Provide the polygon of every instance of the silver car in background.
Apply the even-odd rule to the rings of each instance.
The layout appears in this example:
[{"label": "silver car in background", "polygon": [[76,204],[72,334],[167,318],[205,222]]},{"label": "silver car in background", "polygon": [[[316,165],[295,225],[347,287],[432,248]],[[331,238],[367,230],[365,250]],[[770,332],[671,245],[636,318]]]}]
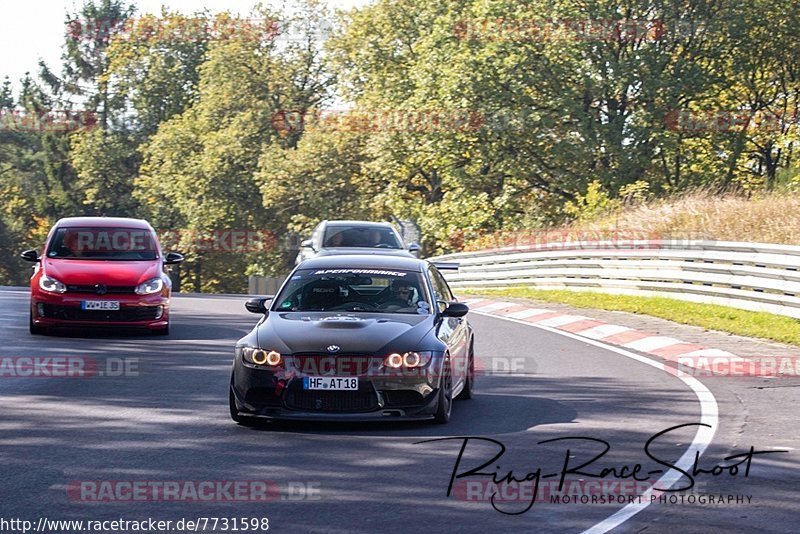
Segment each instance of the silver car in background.
[{"label": "silver car in background", "polygon": [[304,260],[319,256],[350,254],[370,254],[393,255],[411,257],[417,257],[421,248],[417,243],[412,243],[406,246],[392,223],[382,222],[335,220],[330,221],[326,220],[319,223],[312,232],[311,238],[301,242],[300,247],[295,263],[299,264]]}]

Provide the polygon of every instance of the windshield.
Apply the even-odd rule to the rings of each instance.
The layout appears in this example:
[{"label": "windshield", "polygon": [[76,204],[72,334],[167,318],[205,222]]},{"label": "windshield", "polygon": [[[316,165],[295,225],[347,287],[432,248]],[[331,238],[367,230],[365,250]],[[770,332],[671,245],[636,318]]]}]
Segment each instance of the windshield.
[{"label": "windshield", "polygon": [[398,249],[402,249],[402,245],[391,228],[379,226],[345,226],[331,225],[326,228],[322,246],[326,248],[345,247],[381,248]]},{"label": "windshield", "polygon": [[57,229],[50,243],[46,254],[48,258],[61,259],[104,260],[155,260],[158,256],[156,241],[151,231],[142,229],[118,228],[87,228],[70,227]]},{"label": "windshield", "polygon": [[421,273],[373,269],[309,269],[295,271],[291,279],[275,300],[274,310],[279,311],[344,311],[415,314],[430,314],[430,308]]}]

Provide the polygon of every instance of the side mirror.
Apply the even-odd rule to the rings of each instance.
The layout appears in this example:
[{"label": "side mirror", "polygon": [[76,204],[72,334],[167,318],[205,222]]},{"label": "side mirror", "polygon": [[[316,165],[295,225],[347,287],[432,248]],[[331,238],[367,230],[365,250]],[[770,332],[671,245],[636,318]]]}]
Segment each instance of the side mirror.
[{"label": "side mirror", "polygon": [[418,257],[418,256],[421,251],[421,247],[418,243],[414,242],[413,242],[409,244],[407,248],[409,252]]},{"label": "side mirror", "polygon": [[37,262],[41,260],[36,250],[26,250],[19,255],[23,260],[31,262]]},{"label": "side mirror", "polygon": [[184,261],[184,257],[182,254],[174,252],[169,252],[165,258],[164,263],[170,265],[174,264],[178,264]]},{"label": "side mirror", "polygon": [[313,241],[310,239],[306,239],[301,242],[300,245],[301,248],[311,248],[313,251]]},{"label": "side mirror", "polygon": [[450,317],[462,317],[466,315],[469,310],[468,306],[462,303],[456,302],[450,302],[442,313],[443,316]]},{"label": "side mirror", "polygon": [[247,301],[246,300],[245,307],[249,312],[257,314],[267,314],[268,310],[267,309],[266,303],[272,299],[265,298],[254,298]]}]

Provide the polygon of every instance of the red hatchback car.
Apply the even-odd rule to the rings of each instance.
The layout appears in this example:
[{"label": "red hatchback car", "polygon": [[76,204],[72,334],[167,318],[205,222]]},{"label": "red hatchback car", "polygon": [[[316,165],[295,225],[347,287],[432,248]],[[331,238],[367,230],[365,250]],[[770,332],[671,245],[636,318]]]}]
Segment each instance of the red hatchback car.
[{"label": "red hatchback car", "polygon": [[124,218],[96,217],[78,217],[60,219],[48,233],[44,254],[40,257],[35,249],[22,252],[21,257],[36,264],[31,279],[30,330],[31,334],[45,334],[50,327],[63,326],[117,326],[146,328],[155,333],[165,335],[169,334],[169,307],[172,283],[163,265],[180,263],[184,257],[176,252],[163,255],[154,228],[144,220]]}]

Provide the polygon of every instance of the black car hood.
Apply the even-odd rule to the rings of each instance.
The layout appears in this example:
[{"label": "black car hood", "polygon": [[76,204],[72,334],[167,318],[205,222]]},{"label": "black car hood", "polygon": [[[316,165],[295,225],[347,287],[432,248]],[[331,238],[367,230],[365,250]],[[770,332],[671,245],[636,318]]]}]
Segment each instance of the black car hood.
[{"label": "black car hood", "polygon": [[258,340],[260,347],[290,354],[297,353],[327,353],[330,345],[340,346],[339,354],[365,353],[372,354],[389,354],[390,352],[432,349],[418,346],[422,339],[433,327],[433,315],[397,314],[356,314],[348,313],[336,314],[317,312],[271,312],[267,319],[258,327]]}]

